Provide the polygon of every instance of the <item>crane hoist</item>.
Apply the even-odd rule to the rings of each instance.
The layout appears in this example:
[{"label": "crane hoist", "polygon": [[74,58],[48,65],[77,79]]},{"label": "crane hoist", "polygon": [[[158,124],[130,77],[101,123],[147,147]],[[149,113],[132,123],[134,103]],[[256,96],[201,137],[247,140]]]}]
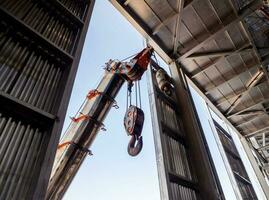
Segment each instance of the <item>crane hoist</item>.
[{"label": "crane hoist", "polygon": [[[92,154],[89,149],[99,131],[104,128],[103,122],[111,107],[117,107],[115,98],[125,81],[128,83],[128,92],[131,93],[132,87],[136,81],[140,80],[146,70],[151,58],[153,51],[152,47],[146,47],[128,62],[123,62],[115,60],[110,60],[106,63],[104,75],[96,89],[92,90],[88,93],[87,97],[77,115],[73,117],[67,130],[61,139],[57,149],[55,160],[53,166],[46,196],[46,200],[52,200],[61,199],[72,181],[82,163],[87,155]],[[127,134],[131,136],[131,139],[128,145],[128,153],[132,156],[136,156],[141,151],[143,144],[141,133],[144,120],[144,112],[138,107],[130,104],[124,118],[124,124]]]},{"label": "crane hoist", "polygon": [[[75,117],[71,118],[71,122],[67,130],[61,139],[59,144],[57,150],[46,195],[46,200],[57,200],[62,198],[87,155],[91,155],[92,153],[89,149],[93,142],[98,132],[105,129],[103,122],[106,116],[112,107],[118,107],[116,103],[115,98],[125,81],[128,85],[127,96],[127,106],[126,113],[124,117],[124,125],[127,135],[131,136],[127,150],[130,156],[135,156],[139,154],[143,146],[142,136],[141,135],[144,119],[144,114],[141,108],[141,100],[140,103],[140,108],[136,105],[132,105],[131,99],[131,95],[133,84],[139,89],[139,81],[149,65],[153,51],[153,47],[146,47],[128,62],[124,62],[115,60],[109,60],[104,67],[105,72],[97,88],[89,92],[79,111]],[[162,68],[156,69],[156,78],[159,89],[165,94],[170,96],[172,92],[171,82],[170,78]]]}]

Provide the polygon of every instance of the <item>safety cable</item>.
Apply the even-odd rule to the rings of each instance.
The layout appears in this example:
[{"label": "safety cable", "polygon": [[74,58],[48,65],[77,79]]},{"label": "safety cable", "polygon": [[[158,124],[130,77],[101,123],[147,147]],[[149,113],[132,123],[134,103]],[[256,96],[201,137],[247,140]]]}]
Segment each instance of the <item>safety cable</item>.
[{"label": "safety cable", "polygon": [[[132,88],[132,83],[128,82],[127,85],[127,110],[128,108],[132,103],[132,93],[131,95],[132,90],[131,92],[132,89],[131,86]],[[129,101],[129,106],[128,103],[128,99]]]},{"label": "safety cable", "polygon": [[131,89],[129,92],[129,99],[130,97],[129,102],[129,106],[133,105],[132,104],[132,98]]},{"label": "safety cable", "polygon": [[136,105],[137,108],[137,101],[138,103],[137,98],[138,98],[137,91],[137,81],[135,81],[135,91]]},{"label": "safety cable", "polygon": [[139,96],[139,100],[140,108],[142,109],[141,99],[141,95],[140,84],[140,80],[138,80],[138,88]]},{"label": "safety cable", "polygon": [[127,90],[126,97],[126,113],[127,111],[129,106],[128,105],[128,83],[126,88],[127,88],[126,92]]},{"label": "safety cable", "polygon": [[134,57],[139,53],[136,53],[132,55],[125,58],[119,61],[122,62],[132,57]]},{"label": "safety cable", "polygon": [[156,63],[160,66],[159,62],[156,56],[155,52],[152,53],[154,54],[152,54],[154,58]]}]

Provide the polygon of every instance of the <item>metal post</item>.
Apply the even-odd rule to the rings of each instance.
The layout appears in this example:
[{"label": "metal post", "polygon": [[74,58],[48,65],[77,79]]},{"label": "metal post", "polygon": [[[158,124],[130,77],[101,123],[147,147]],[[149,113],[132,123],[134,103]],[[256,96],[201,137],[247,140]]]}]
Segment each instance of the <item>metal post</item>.
[{"label": "metal post", "polygon": [[226,155],[225,151],[221,142],[219,136],[217,132],[217,130],[214,124],[213,119],[211,112],[207,103],[206,104],[206,105],[209,117],[209,124],[213,133],[215,141],[216,141],[218,148],[219,151],[221,155],[224,165],[229,176],[229,179],[231,183],[233,189],[237,199],[242,199],[242,197],[236,182],[233,172]]},{"label": "metal post", "polygon": [[260,170],[258,165],[252,152],[246,139],[244,139],[246,138],[241,136],[240,139],[240,141],[247,156],[253,169],[256,176],[262,189],[264,194],[266,197],[266,199],[269,199],[269,187],[267,183],[266,182],[265,178]]},{"label": "metal post", "polygon": [[175,62],[170,64],[170,69],[172,77],[174,81],[175,85],[176,94],[181,115],[182,124],[186,133],[186,139],[191,155],[196,155],[191,158],[192,163],[197,176],[198,182],[198,186],[201,192],[202,199],[219,199],[220,197],[219,190],[216,179],[218,178],[214,174],[213,165],[209,157],[209,151],[207,148],[205,138],[203,132],[199,123],[197,119],[197,114],[194,108],[194,105],[191,98],[190,93],[186,79],[184,79],[184,75],[180,68],[179,64]]}]

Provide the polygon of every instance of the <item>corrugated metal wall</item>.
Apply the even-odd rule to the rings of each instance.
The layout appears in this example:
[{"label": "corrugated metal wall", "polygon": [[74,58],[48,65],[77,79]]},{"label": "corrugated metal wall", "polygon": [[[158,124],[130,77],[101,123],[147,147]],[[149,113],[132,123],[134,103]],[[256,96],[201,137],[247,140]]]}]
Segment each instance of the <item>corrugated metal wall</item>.
[{"label": "corrugated metal wall", "polygon": [[0,182],[1,183],[0,188],[0,199],[27,199],[31,192],[30,186],[36,183],[36,179],[35,176],[38,172],[38,168],[40,168],[41,162],[44,155],[42,155],[42,149],[47,146],[46,137],[47,132],[42,131],[28,123],[25,123],[18,119],[9,116],[5,114],[1,114],[0,121],[0,133],[1,131],[0,140],[0,161],[1,159],[0,167],[1,171]]},{"label": "corrugated metal wall", "polygon": [[225,151],[225,153],[227,157],[232,170],[239,189],[242,197],[244,199],[249,199],[256,200],[258,199],[255,193],[254,189],[246,171],[246,170],[242,161],[236,147],[232,138],[215,120],[214,123],[215,126],[221,142]]},{"label": "corrugated metal wall", "polygon": [[95,1],[53,0],[0,0],[0,101],[1,105],[0,110],[0,199],[43,199],[45,194],[50,173],[66,110],[79,61],[94,2]]},{"label": "corrugated metal wall", "polygon": [[[186,134],[189,134],[182,123],[182,114],[175,93],[170,97],[161,92],[157,85],[155,76],[156,70],[156,63],[155,63],[149,74],[149,89],[150,103],[152,116],[155,146],[159,179],[160,184],[161,198],[175,200],[179,199],[188,200],[204,199],[203,189],[199,187],[198,181],[199,181],[196,173],[197,168],[194,167],[193,157],[201,155],[194,155],[191,150],[190,144],[186,138]],[[204,172],[208,177],[208,182],[201,182],[201,184],[209,184],[209,179],[212,179],[212,174],[206,174],[208,172]],[[210,190],[210,195],[214,196],[216,191]],[[192,123],[190,118],[189,123]],[[209,189],[211,186],[207,185]],[[207,199],[213,199],[210,197]],[[215,196],[214,198],[219,198]]]}]

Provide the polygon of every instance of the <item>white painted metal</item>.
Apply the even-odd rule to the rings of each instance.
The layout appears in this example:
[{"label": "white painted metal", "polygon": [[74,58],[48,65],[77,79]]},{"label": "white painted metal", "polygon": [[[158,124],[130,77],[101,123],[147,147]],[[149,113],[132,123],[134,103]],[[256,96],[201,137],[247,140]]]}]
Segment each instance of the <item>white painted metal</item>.
[{"label": "white painted metal", "polygon": [[[269,198],[269,188],[263,175],[259,168],[258,164],[255,159],[250,149],[246,140],[238,131],[227,119],[216,107],[205,95],[194,83],[192,80],[188,79],[188,83],[194,88],[205,101],[216,115],[222,120],[237,134],[240,139],[243,146],[244,150],[246,153],[253,169],[257,178],[258,178],[260,184],[265,195],[268,200]],[[255,133],[257,132],[253,133],[251,134],[257,134]]]},{"label": "white painted metal", "polygon": [[208,122],[209,120],[210,127],[214,136],[214,138],[216,142],[223,161],[231,183],[233,189],[237,199],[240,200],[242,200],[242,197],[236,182],[232,169],[230,165],[224,149],[220,139],[213,121],[213,118],[210,109],[206,103],[206,105],[208,113],[209,117],[210,115]]},{"label": "white painted metal", "polygon": [[157,104],[155,96],[156,96],[156,91],[152,88],[154,88],[154,85],[152,77],[153,75],[151,70],[147,71],[148,87],[149,101],[151,112],[153,131],[155,148],[158,173],[159,182],[160,188],[160,195],[162,200],[169,200],[169,195],[168,188],[169,184],[167,180],[169,179],[167,173],[165,169],[165,161],[161,138],[160,136],[161,134],[161,126],[160,128],[161,120],[159,116],[158,118]]},{"label": "white painted metal", "polygon": [[[72,181],[84,159],[91,151],[87,151],[91,146],[96,136],[102,127],[102,123],[104,120],[107,114],[115,102],[114,99],[123,84],[125,80],[119,75],[114,73],[110,73],[106,71],[96,90],[102,94],[100,94],[92,98],[87,98],[81,107],[81,108],[75,117],[76,118],[80,116],[87,116],[87,118],[81,120],[75,121],[73,120],[64,135],[60,141],[60,144],[66,144],[66,146],[60,147],[57,151],[55,160],[52,171],[47,194],[46,199],[54,200],[55,199],[61,199]],[[115,65],[118,63],[114,63]]]},{"label": "white painted metal", "polygon": [[[248,160],[242,160],[245,165],[248,166],[246,163],[247,161],[251,167],[249,170],[253,175],[252,174],[253,180],[252,178],[253,184],[256,184],[254,188],[256,187],[255,192],[256,190],[257,196],[258,196],[263,200],[269,199],[269,188],[265,178],[261,172],[254,156],[250,149],[249,144],[245,138],[246,137],[238,137],[240,140],[240,144],[241,144],[243,148],[240,150],[244,151],[245,154]],[[259,192],[257,191],[258,189],[259,191]]]},{"label": "white painted metal", "polygon": [[[202,146],[197,145],[198,141],[202,142],[198,132],[195,133],[191,132],[190,127],[186,127],[185,120],[184,118],[188,119],[189,124],[194,127],[193,120],[190,113],[190,105],[186,103],[188,96],[187,88],[181,93],[179,102],[177,94],[174,89],[172,97],[167,96],[159,90],[155,77],[156,69],[149,71],[148,80],[149,92],[154,136],[155,148],[157,160],[157,165],[160,185],[161,199],[169,200],[186,199],[204,199],[206,194],[207,199],[217,199],[221,198],[217,191],[212,174],[211,167],[205,168],[209,165],[205,159],[206,154],[200,152],[205,151]],[[184,83],[181,81],[180,89]],[[156,63],[152,65],[156,68]],[[197,157],[197,152],[200,156]],[[203,172],[203,175],[198,173]],[[177,76],[181,76],[179,73]],[[183,104],[186,106],[183,108]],[[199,164],[199,170],[197,167]],[[207,196],[205,191],[207,191]]]}]

